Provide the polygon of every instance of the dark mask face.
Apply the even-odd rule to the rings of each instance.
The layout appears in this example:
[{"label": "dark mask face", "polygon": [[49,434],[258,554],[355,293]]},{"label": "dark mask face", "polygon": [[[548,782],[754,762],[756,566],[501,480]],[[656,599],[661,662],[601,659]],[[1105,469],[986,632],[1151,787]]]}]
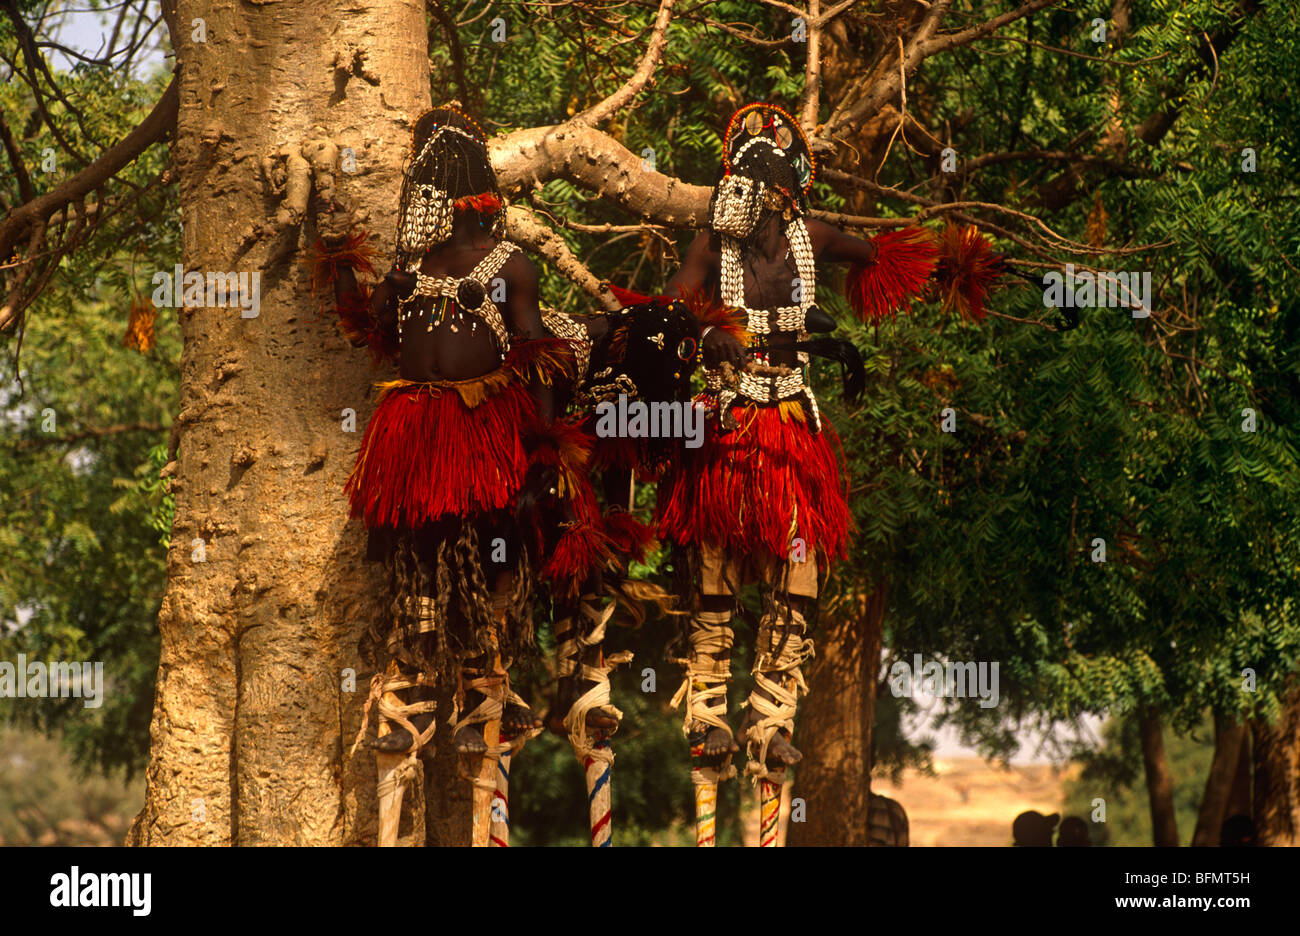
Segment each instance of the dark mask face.
[{"label": "dark mask face", "polygon": [[769,191],[778,192],[785,196],[779,203],[784,207],[800,190],[796,182],[793,169],[789,162],[772,147],[759,143],[750,147],[736,161],[733,168],[733,173],[763,182]]},{"label": "dark mask face", "polygon": [[626,393],[630,399],[651,402],[685,401],[690,397],[690,381],[699,360],[699,332],[695,320],[683,302],[674,300],[671,304],[643,303],[605,314],[609,331],[593,347],[590,367],[591,383],[606,387],[617,385],[614,389],[597,396],[592,402],[615,401],[620,392]]},{"label": "dark mask face", "polygon": [[668,305],[647,304],[622,310],[630,319],[628,331],[628,352],[624,361],[625,371],[637,387],[640,398],[649,402],[683,400],[689,398],[690,380],[698,363],[699,345],[697,326],[684,303],[676,300]]}]

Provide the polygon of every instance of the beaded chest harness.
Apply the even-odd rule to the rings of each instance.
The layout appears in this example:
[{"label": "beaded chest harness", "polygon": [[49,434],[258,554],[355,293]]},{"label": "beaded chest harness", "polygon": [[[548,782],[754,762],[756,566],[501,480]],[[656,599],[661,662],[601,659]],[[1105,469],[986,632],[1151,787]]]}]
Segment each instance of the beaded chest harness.
[{"label": "beaded chest harness", "polygon": [[[797,216],[786,224],[785,232],[795,262],[798,279],[798,304],[771,309],[754,309],[745,305],[740,241],[727,235],[721,235],[720,291],[722,304],[744,311],[748,329],[753,334],[768,335],[774,332],[794,332],[799,340],[807,339],[805,323],[808,309],[814,304],[815,282],[815,261],[810,238],[803,220]],[[706,389],[717,397],[723,427],[732,428],[736,425],[729,409],[737,398],[762,403],[770,403],[798,399],[804,403],[812,432],[820,431],[820,417],[815,395],[805,382],[803,368],[809,362],[806,352],[798,352],[799,368],[789,375],[766,376],[741,371],[734,386],[725,386],[721,370],[706,367],[704,372]]]},{"label": "beaded chest harness", "polygon": [[[505,355],[510,349],[509,334],[499,309],[489,294],[489,284],[519,246],[504,240],[497,243],[466,277],[434,276],[418,273],[415,290],[399,304],[398,326],[400,339],[404,325],[408,319],[419,314],[419,305],[422,298],[444,299],[440,309],[430,309],[428,331],[445,320],[453,302],[460,312],[483,322],[493,332],[500,354]],[[452,331],[457,330],[457,325],[452,323]],[[470,328],[476,329],[477,321]]]},{"label": "beaded chest harness", "polygon": [[544,327],[556,337],[567,341],[575,356],[576,372],[574,380],[575,386],[583,384],[587,379],[592,347],[592,342],[585,327],[569,315],[552,309],[543,309],[541,316]]}]

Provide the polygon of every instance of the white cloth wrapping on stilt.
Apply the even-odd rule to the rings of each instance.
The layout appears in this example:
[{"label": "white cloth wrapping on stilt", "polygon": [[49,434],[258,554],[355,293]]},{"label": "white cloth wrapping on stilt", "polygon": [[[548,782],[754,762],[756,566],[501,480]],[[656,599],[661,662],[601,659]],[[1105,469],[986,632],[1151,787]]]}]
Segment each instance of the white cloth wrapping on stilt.
[{"label": "white cloth wrapping on stilt", "polygon": [[801,612],[777,602],[760,621],[753,672],[756,687],[744,704],[755,712],[759,718],[747,729],[747,773],[755,784],[761,779],[770,778],[777,782],[784,780],[784,768],[768,768],[767,751],[778,730],[793,731],[799,695],[807,695],[808,688],[801,670],[802,664],[814,655],[813,641],[804,639],[805,621]]},{"label": "white cloth wrapping on stilt", "polygon": [[411,734],[413,741],[407,751],[411,756],[412,765],[419,752],[432,738],[436,729],[436,719],[431,720],[429,725],[423,732],[417,731],[409,718],[418,714],[429,713],[436,711],[436,699],[395,706],[384,701],[384,695],[420,686],[435,686],[437,681],[420,672],[413,678],[399,674],[393,675],[378,673],[372,677],[368,696],[363,708],[363,718],[357,735],[348,757],[353,755],[367,733],[372,707],[376,708],[381,717],[397,724]]},{"label": "white cloth wrapping on stilt", "polygon": [[[590,758],[611,765],[615,756],[609,745],[597,746],[597,740],[589,736],[586,720],[588,713],[595,708],[602,708],[611,713],[615,719],[621,720],[623,714],[611,701],[610,673],[618,666],[630,662],[633,657],[632,651],[623,651],[604,657],[604,665],[598,666],[582,663],[580,671],[580,679],[593,685],[572,704],[564,719],[564,725],[571,745],[580,762]],[[581,606],[582,615],[592,624],[591,629],[584,635],[576,627],[569,631],[559,650],[562,677],[572,675],[583,651],[603,643],[608,625],[617,605],[611,600],[602,611],[584,600]]]},{"label": "white cloth wrapping on stilt", "polygon": [[[689,630],[690,652],[689,658],[672,661],[687,666],[683,682],[671,700],[674,709],[685,702],[683,732],[688,737],[701,726],[731,730],[727,722],[727,686],[730,678],[731,652],[734,639],[730,612],[701,612],[693,614]],[[698,766],[692,770],[692,781],[697,785],[715,783],[736,776],[735,767],[727,757],[725,767]]]}]

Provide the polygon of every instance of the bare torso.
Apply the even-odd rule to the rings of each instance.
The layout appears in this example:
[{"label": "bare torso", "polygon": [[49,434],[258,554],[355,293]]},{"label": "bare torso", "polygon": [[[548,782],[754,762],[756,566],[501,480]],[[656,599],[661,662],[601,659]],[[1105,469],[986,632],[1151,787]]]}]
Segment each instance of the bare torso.
[{"label": "bare torso", "polygon": [[[755,247],[741,252],[741,263],[744,300],[747,307],[754,309],[772,309],[795,305],[797,269],[791,248],[779,218],[772,216],[758,233]],[[720,265],[715,263],[711,267],[705,282],[705,291],[716,299],[720,294]],[[762,339],[769,346],[792,345],[799,335],[789,331],[777,331]],[[797,366],[796,353],[791,350],[769,352],[770,363]],[[815,284],[801,284],[805,296],[810,296]],[[720,252],[720,241],[709,245]]]},{"label": "bare torso", "polygon": [[[403,378],[414,381],[459,380],[479,377],[499,367],[502,359],[491,330],[475,316],[467,314],[448,314],[438,323],[444,299],[424,297],[409,307],[410,315],[402,324],[399,371]],[[467,277],[497,243],[493,238],[486,237],[480,240],[449,244],[426,255],[421,264],[421,272],[429,276]],[[500,275],[509,284],[509,271],[504,269]],[[497,305],[503,316],[507,313],[503,305]]]}]

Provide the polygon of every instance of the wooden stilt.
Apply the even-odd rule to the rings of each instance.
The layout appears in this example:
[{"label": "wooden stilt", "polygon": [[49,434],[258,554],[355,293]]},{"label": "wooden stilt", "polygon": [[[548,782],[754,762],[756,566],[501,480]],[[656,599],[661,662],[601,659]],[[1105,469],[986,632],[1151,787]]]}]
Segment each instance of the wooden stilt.
[{"label": "wooden stilt", "polygon": [[[507,750],[500,755],[497,766],[496,777],[496,789],[491,808],[490,847],[508,847],[510,832],[509,803],[509,782],[512,758],[512,752]],[[507,742],[506,736],[499,736],[502,744]]]},{"label": "wooden stilt", "polygon": [[[612,791],[611,786],[612,766],[609,761],[588,755],[582,762],[584,768],[589,804],[589,823],[592,847],[609,847],[612,843]],[[600,739],[594,746],[596,751],[608,750],[610,745],[609,739]]]},{"label": "wooden stilt", "polygon": [[766,778],[759,780],[760,826],[759,841],[760,847],[778,847],[778,830],[781,799],[782,783]]},{"label": "wooden stilt", "polygon": [[717,806],[717,781],[706,781],[694,783],[694,789],[696,808],[696,847],[715,847],[716,812]]},{"label": "wooden stilt", "polygon": [[[492,803],[496,795],[497,772],[500,756],[498,752],[500,737],[500,714],[483,723],[483,738],[488,750],[482,757],[473,790],[472,847],[486,847],[490,845],[492,822]],[[504,704],[505,690],[505,680],[499,651],[496,646],[497,638],[495,633],[491,637],[492,647],[488,672],[494,680],[484,687],[484,695],[492,694]]]},{"label": "wooden stilt", "polygon": [[716,769],[702,765],[703,735],[700,740],[692,744],[691,750],[692,762],[692,778],[696,812],[696,847],[716,847],[716,824],[718,773]]},{"label": "wooden stilt", "polygon": [[[780,847],[779,834],[779,821],[786,768],[782,766],[776,769],[769,768],[769,777],[760,778],[758,786],[760,827],[759,832],[759,847]],[[794,693],[797,688],[793,677],[782,677],[781,683],[789,692]],[[788,740],[793,741],[793,729]]]}]

